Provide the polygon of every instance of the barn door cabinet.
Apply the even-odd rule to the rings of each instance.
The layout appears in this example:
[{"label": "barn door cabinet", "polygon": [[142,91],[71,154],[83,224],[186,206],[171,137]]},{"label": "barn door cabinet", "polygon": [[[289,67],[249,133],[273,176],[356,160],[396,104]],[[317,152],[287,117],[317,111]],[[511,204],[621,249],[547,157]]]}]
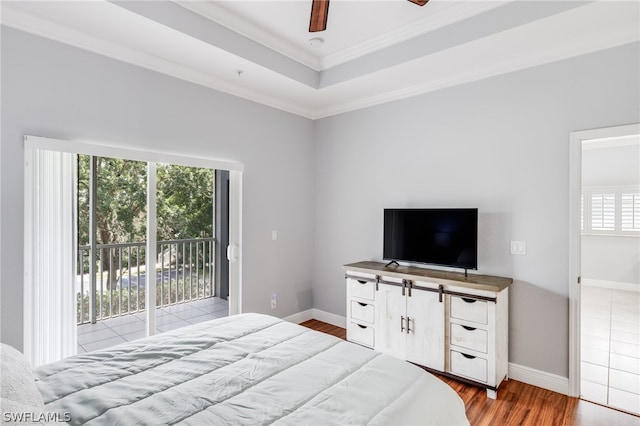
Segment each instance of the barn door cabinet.
[{"label": "barn door cabinet", "polygon": [[501,382],[507,378],[508,364],[508,287],[513,281],[509,278],[477,275],[401,266],[389,267],[377,262],[359,262],[344,266],[347,286],[347,339],[351,341],[423,366],[435,372],[486,388],[489,397],[494,398]]}]

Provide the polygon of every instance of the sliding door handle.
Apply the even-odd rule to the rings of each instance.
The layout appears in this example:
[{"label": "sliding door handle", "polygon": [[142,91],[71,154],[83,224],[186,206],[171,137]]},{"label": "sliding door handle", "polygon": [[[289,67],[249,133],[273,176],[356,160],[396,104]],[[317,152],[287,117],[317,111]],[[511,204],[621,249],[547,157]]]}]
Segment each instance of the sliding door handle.
[{"label": "sliding door handle", "polygon": [[231,244],[227,246],[227,260],[231,262],[234,262],[238,260],[238,246],[234,244]]}]

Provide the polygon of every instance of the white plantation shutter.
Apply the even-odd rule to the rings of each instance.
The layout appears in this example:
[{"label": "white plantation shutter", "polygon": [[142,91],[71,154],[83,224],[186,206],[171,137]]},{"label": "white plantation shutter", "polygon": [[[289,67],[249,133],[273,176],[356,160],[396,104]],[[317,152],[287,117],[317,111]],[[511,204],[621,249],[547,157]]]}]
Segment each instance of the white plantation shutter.
[{"label": "white plantation shutter", "polygon": [[584,194],[581,194],[581,216],[580,221],[581,219],[580,227],[581,231],[584,231],[585,213],[585,211]]},{"label": "white plantation shutter", "polygon": [[615,193],[593,193],[591,196],[591,229],[594,231],[616,231],[616,200]]},{"label": "white plantation shutter", "polygon": [[640,193],[621,193],[621,230],[623,231],[640,232]]},{"label": "white plantation shutter", "polygon": [[636,187],[625,187],[591,188],[584,188],[581,197],[581,233],[585,235],[611,235],[640,236],[640,189]]}]

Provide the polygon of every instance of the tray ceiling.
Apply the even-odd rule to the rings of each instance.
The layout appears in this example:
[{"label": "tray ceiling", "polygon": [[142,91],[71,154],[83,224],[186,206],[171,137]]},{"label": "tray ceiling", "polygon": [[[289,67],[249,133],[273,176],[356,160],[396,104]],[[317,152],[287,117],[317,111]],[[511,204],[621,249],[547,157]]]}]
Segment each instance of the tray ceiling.
[{"label": "tray ceiling", "polygon": [[[2,2],[2,24],[32,33],[313,119],[329,116],[496,75],[638,41],[640,37],[640,11],[638,1],[604,1],[588,2],[566,1],[475,1],[431,0],[422,8],[404,0],[331,0],[327,31],[308,33],[311,0],[197,1],[99,1]],[[310,46],[309,39],[320,36],[325,42],[319,47]]]}]

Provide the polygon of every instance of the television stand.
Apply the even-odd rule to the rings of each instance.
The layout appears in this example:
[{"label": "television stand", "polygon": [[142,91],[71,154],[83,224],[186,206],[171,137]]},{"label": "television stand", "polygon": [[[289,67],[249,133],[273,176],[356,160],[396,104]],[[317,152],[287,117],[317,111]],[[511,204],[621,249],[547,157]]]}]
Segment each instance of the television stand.
[{"label": "television stand", "polygon": [[492,276],[435,270],[405,266],[389,268],[382,262],[359,262],[344,266],[347,291],[347,340],[400,358],[445,375],[487,389],[487,397],[495,399],[501,382],[507,379],[508,369],[508,292],[512,279]]}]

